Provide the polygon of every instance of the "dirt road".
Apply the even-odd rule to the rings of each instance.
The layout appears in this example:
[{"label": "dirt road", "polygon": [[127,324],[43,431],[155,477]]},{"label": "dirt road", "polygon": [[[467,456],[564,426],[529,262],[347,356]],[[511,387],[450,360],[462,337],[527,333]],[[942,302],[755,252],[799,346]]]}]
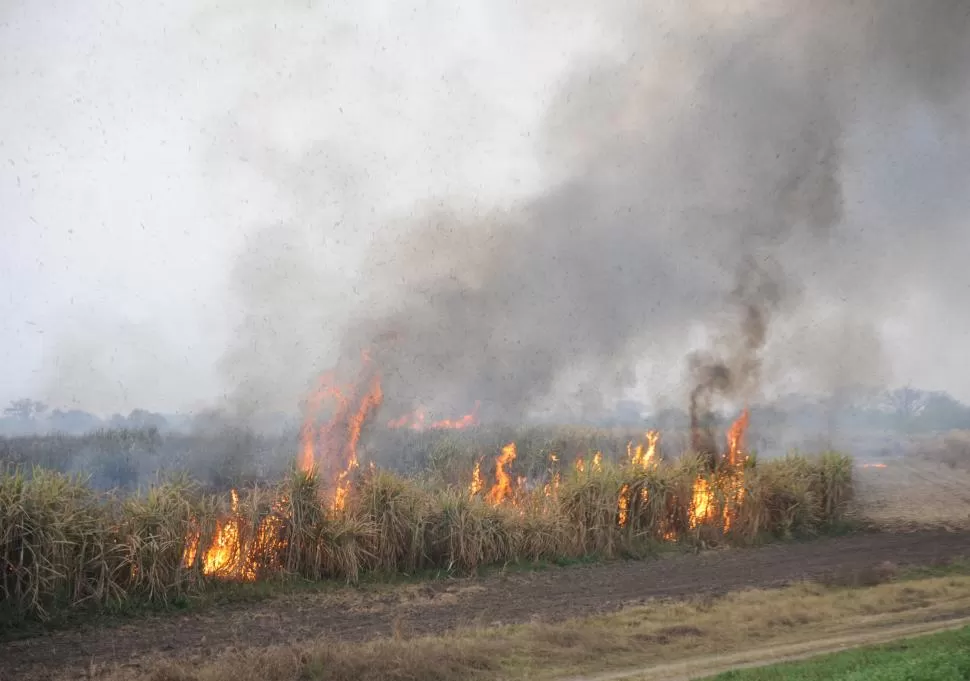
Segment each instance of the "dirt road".
[{"label": "dirt road", "polygon": [[746,669],[802,660],[865,646],[877,645],[961,628],[970,625],[970,618],[964,617],[946,621],[897,625],[847,633],[843,635],[819,639],[813,638],[808,640],[718,655],[690,656],[677,662],[592,675],[563,678],[558,681],[687,681],[709,677],[729,671]]},{"label": "dirt road", "polygon": [[226,607],[187,614],[141,618],[122,625],[61,631],[37,638],[0,644],[0,679],[43,678],[54,671],[129,662],[147,654],[206,656],[228,647],[263,646],[325,636],[345,640],[361,640],[390,635],[396,629],[415,634],[439,632],[463,626],[557,620],[611,611],[657,598],[722,593],[747,587],[771,587],[833,573],[857,574],[887,561],[900,565],[927,565],[970,555],[970,532],[923,531],[905,534],[865,534],[794,544],[712,551],[695,555],[672,555],[656,559],[570,567],[473,579],[451,579],[404,587],[346,588],[327,593],[285,595],[257,604]]}]

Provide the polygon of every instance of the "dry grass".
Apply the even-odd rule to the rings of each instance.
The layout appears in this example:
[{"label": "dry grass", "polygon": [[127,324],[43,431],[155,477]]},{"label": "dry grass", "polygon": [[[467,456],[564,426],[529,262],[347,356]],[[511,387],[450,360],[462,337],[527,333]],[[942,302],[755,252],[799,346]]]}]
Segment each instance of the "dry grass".
[{"label": "dry grass", "polygon": [[544,679],[681,660],[694,656],[734,652],[817,637],[833,637],[861,630],[963,615],[970,611],[970,576],[951,576],[849,589],[807,583],[775,591],[745,591],[716,599],[702,598],[684,602],[660,602],[607,615],[553,624],[534,624],[455,632],[450,635],[409,639],[403,636],[357,644],[342,644],[319,640],[291,646],[231,651],[210,660],[162,661],[142,664],[140,669],[105,670],[108,681],[279,681],[312,680],[317,681],[434,679]]},{"label": "dry grass", "polygon": [[858,470],[855,477],[856,501],[852,510],[857,519],[864,523],[900,531],[930,527],[943,527],[958,530],[970,529],[970,471],[949,467],[945,464],[918,457],[887,461],[882,468],[869,467]]},{"label": "dry grass", "polygon": [[917,457],[942,464],[952,469],[961,469],[965,471],[970,471],[970,431],[962,430],[957,430],[938,435],[915,439],[911,446],[912,452]]},{"label": "dry grass", "polygon": [[122,499],[95,493],[79,479],[38,469],[29,477],[19,472],[0,475],[0,606],[13,613],[45,617],[50,609],[66,603],[75,606],[117,602],[134,596],[162,600],[181,594],[191,581],[191,571],[182,566],[182,552],[194,509],[185,500],[186,489],[180,482],[153,489],[142,497]]},{"label": "dry grass", "polygon": [[[794,456],[761,464],[751,461],[743,472],[705,469],[699,458],[689,457],[647,469],[603,463],[597,470],[561,472],[562,484],[547,495],[541,486],[516,491],[514,502],[492,507],[481,494],[470,497],[465,488],[435,486],[374,469],[359,474],[347,508],[334,512],[321,496],[317,478],[298,472],[273,487],[256,487],[241,491],[238,500],[204,494],[183,479],[156,486],[137,496],[124,498],[92,492],[81,480],[41,470],[0,473],[0,607],[9,618],[44,618],[58,608],[96,607],[132,599],[162,602],[204,589],[209,578],[253,580],[295,575],[311,580],[334,579],[356,582],[363,573],[399,574],[431,569],[467,573],[487,564],[639,554],[661,541],[751,543],[770,535],[815,534],[840,521],[852,488],[851,461],[842,455],[828,454],[813,458]],[[692,490],[700,477],[711,487],[710,513],[700,522],[692,522]],[[211,560],[230,534],[232,541],[219,562]]]}]

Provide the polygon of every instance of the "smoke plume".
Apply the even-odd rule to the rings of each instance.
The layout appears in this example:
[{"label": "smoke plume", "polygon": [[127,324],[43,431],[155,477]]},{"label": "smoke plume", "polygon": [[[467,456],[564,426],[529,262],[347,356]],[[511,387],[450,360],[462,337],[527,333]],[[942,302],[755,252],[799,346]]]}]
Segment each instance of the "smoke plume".
[{"label": "smoke plume", "polygon": [[[566,376],[592,377],[605,397],[636,384],[637,364],[659,347],[669,347],[698,323],[709,329],[710,344],[700,349],[686,349],[685,386],[697,432],[715,401],[756,399],[767,381],[785,383],[784,371],[830,375],[821,365],[848,351],[841,334],[821,335],[812,344],[771,342],[776,328],[788,328],[799,319],[849,319],[857,330],[851,351],[871,361],[846,362],[837,380],[848,383],[882,379],[878,327],[911,275],[880,245],[912,243],[912,225],[893,221],[862,199],[880,149],[894,148],[893,132],[915,120],[966,145],[970,36],[966,2],[838,2],[746,4],[745,11],[714,10],[705,3],[675,3],[665,11],[626,12],[622,36],[611,53],[577,69],[546,116],[543,149],[549,180],[545,190],[510,207],[483,208],[461,200],[412,214],[407,230],[376,239],[361,277],[362,303],[341,337],[342,358],[352,362],[367,348],[382,371],[388,414],[421,405],[447,417],[481,401],[483,418],[518,418],[557,390]],[[951,232],[945,206],[922,205],[926,223]],[[702,435],[694,447],[709,448]]]}]

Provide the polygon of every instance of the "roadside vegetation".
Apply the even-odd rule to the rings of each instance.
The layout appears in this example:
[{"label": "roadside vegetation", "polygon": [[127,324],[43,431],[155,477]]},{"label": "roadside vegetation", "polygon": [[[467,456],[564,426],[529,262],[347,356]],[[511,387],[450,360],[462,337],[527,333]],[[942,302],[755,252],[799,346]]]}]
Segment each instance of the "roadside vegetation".
[{"label": "roadside vegetation", "polygon": [[[94,670],[110,681],[296,681],[346,681],[363,678],[377,681],[479,679],[566,679],[612,672],[634,680],[694,677],[739,665],[765,654],[781,656],[788,649],[812,651],[813,642],[825,639],[827,646],[856,645],[862,636],[890,635],[901,627],[937,626],[933,623],[964,615],[970,606],[970,578],[960,570],[941,577],[898,580],[867,587],[835,587],[811,582],[775,590],[749,590],[714,598],[701,596],[683,601],[659,601],[607,615],[547,623],[460,630],[440,636],[409,637],[406,626],[396,627],[394,636],[362,643],[340,643],[325,639],[297,642],[292,645],[231,650],[214,657],[181,657],[141,661],[137,667]],[[966,630],[939,639],[939,646],[925,645],[926,660],[951,641],[966,642]],[[840,662],[829,667],[834,670],[850,666]],[[899,645],[878,650],[904,650]],[[903,664],[890,656],[885,661]]]}]

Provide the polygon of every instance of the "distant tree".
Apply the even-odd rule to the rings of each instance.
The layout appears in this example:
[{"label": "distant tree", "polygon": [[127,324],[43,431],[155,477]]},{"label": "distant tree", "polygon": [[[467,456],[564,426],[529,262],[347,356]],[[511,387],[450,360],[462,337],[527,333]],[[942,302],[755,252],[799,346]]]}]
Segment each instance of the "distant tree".
[{"label": "distant tree", "polygon": [[970,408],[954,398],[945,392],[934,392],[927,396],[924,409],[921,413],[921,421],[926,428],[933,430],[970,429]]},{"label": "distant tree", "polygon": [[164,430],[168,425],[167,420],[160,414],[141,409],[136,409],[131,412],[127,418],[128,427],[141,429],[148,428],[154,428],[160,430]]},{"label": "distant tree", "polygon": [[50,426],[54,431],[75,434],[80,434],[93,431],[102,425],[101,420],[93,414],[80,410],[73,410],[63,411],[56,408],[50,415],[48,420]]},{"label": "distant tree", "polygon": [[12,401],[9,406],[4,409],[4,414],[21,421],[30,421],[47,411],[47,404],[27,398]]},{"label": "distant tree", "polygon": [[904,430],[908,430],[914,427],[926,408],[929,393],[917,390],[907,386],[891,392],[886,396],[886,407],[893,419],[893,426]]},{"label": "distant tree", "polygon": [[888,417],[888,427],[906,430],[941,430],[970,427],[970,408],[945,392],[933,392],[917,390],[910,387],[904,387],[888,393],[883,400],[880,410],[884,419]]}]

